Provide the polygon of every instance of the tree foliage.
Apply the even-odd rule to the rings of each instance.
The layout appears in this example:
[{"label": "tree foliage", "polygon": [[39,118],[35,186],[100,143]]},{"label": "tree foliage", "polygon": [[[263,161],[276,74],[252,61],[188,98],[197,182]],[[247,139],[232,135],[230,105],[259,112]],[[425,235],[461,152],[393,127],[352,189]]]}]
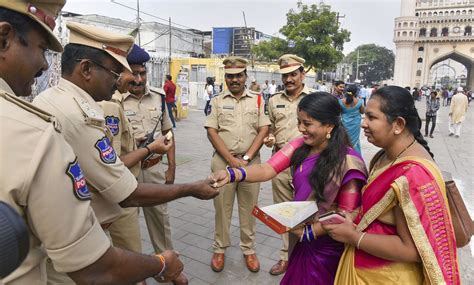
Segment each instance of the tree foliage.
[{"label": "tree foliage", "polygon": [[392,78],[393,74],[395,57],[394,52],[384,47],[373,44],[368,44],[359,46],[345,57],[344,62],[352,65],[354,76],[357,69],[357,54],[359,51],[359,74],[358,78],[364,83],[373,83]]},{"label": "tree foliage", "polygon": [[[339,29],[337,13],[332,11],[330,5],[322,3],[318,5],[314,4],[309,6],[299,1],[297,3],[297,10],[292,9],[286,14],[287,18],[287,24],[280,29],[280,33],[285,36],[285,39],[275,38],[267,42],[262,42],[253,48],[253,52],[257,59],[261,60],[272,61],[276,60],[283,54],[288,53],[292,53],[304,58],[307,66],[316,68],[320,70],[332,68],[344,58],[342,51],[344,43],[350,41],[350,32],[344,29]],[[294,44],[294,48],[290,43]]]}]

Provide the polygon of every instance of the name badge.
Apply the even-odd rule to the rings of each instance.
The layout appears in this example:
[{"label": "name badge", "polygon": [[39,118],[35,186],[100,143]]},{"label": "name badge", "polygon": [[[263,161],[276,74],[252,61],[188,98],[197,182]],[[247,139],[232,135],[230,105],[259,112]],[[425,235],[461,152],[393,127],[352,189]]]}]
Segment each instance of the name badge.
[{"label": "name badge", "polygon": [[125,110],[125,115],[128,116],[132,116],[136,115],[136,112],[134,111],[129,110]]},{"label": "name badge", "polygon": [[223,110],[224,109],[234,110],[234,106],[223,106]]},{"label": "name badge", "polygon": [[276,105],[276,108],[284,108],[287,106],[285,105]]}]

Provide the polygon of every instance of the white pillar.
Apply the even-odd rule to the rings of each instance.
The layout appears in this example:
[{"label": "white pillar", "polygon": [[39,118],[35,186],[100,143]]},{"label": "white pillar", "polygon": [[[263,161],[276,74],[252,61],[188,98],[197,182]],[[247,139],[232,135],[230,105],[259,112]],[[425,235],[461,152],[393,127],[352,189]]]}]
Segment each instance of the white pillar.
[{"label": "white pillar", "polygon": [[403,0],[401,1],[401,5],[400,16],[402,17],[406,17],[415,16],[416,0]]}]

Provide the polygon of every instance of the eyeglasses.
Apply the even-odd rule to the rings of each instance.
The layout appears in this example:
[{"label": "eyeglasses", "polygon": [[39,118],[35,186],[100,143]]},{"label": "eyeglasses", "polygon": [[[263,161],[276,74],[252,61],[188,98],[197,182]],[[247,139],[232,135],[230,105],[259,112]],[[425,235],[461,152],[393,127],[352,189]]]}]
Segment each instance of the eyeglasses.
[{"label": "eyeglasses", "polygon": [[116,81],[120,76],[120,74],[112,70],[97,62],[93,60],[89,59],[76,59],[77,62],[79,62],[83,60],[88,60],[92,62],[92,63],[105,70],[111,73],[115,79]]}]

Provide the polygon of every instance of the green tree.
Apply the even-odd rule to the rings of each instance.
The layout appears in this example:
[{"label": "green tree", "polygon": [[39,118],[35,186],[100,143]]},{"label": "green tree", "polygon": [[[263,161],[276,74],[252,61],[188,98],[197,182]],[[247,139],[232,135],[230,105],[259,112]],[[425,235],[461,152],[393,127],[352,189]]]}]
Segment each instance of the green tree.
[{"label": "green tree", "polygon": [[258,60],[273,61],[283,54],[288,53],[296,54],[304,58],[309,69],[314,68],[319,70],[332,68],[344,58],[342,51],[344,43],[350,41],[350,32],[344,29],[339,29],[337,13],[332,11],[330,5],[322,3],[318,5],[314,4],[309,6],[299,1],[297,3],[297,10],[292,9],[286,14],[287,18],[287,24],[280,29],[280,33],[285,36],[286,39],[274,38],[270,41],[261,43],[253,47],[253,52]]},{"label": "green tree", "polygon": [[[351,64],[354,72],[354,77],[359,79],[364,83],[373,83],[392,78],[393,74],[395,57],[393,51],[381,46],[378,46],[374,44],[368,44],[359,46],[345,57],[344,62]],[[359,76],[356,76],[357,64],[357,55],[359,52]]]}]

